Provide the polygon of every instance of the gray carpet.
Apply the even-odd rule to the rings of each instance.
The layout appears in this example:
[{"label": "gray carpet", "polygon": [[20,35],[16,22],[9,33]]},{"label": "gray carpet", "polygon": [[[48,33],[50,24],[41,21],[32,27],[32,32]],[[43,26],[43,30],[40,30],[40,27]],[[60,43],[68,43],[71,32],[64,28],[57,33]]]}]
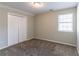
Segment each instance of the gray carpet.
[{"label": "gray carpet", "polygon": [[77,56],[78,55],[77,52],[76,47],[74,47],[70,46],[57,43],[53,42],[50,42],[42,40],[36,39],[31,39],[33,40],[29,40],[18,44],[4,49],[0,50],[0,56]]}]

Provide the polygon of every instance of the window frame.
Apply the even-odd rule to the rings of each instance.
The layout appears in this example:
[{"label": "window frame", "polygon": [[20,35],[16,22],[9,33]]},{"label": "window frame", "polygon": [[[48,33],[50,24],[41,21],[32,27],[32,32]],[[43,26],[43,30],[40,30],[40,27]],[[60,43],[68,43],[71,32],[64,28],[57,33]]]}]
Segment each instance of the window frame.
[{"label": "window frame", "polygon": [[[73,13],[60,14],[58,15],[58,19],[57,20],[58,20],[58,32],[73,32]],[[62,30],[60,30],[60,27],[59,28],[60,24],[66,24],[66,23],[71,23],[72,25],[71,26],[72,26],[71,28],[71,30],[63,30],[63,27]],[[72,15],[70,19],[72,19],[70,22],[66,21],[63,22],[63,21],[59,21],[60,18],[59,18],[59,16],[64,16],[65,17],[65,16],[70,14]],[[66,19],[66,18],[63,18],[63,19]],[[67,18],[67,19],[69,19]]]}]

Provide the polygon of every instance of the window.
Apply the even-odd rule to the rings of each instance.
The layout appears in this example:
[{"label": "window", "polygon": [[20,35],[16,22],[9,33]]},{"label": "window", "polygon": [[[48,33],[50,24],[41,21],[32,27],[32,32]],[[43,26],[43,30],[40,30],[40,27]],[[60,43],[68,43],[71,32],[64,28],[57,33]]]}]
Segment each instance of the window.
[{"label": "window", "polygon": [[67,32],[73,32],[73,14],[62,14],[64,15],[59,15],[58,18],[58,31]]}]

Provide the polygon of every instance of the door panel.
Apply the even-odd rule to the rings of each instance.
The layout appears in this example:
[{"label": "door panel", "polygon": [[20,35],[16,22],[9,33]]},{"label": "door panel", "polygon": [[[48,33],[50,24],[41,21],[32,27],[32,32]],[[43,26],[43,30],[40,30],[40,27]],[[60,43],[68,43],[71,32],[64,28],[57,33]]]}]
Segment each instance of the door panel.
[{"label": "door panel", "polygon": [[18,43],[18,24],[17,20],[18,18],[16,16],[8,15],[8,46],[10,46]]},{"label": "door panel", "polygon": [[21,17],[12,15],[8,15],[8,46],[10,46],[18,43],[21,42],[25,41],[27,37],[25,36],[27,36],[26,33],[26,20],[28,20],[24,17]]},{"label": "door panel", "polygon": [[26,18],[23,17],[19,19],[19,42],[22,42],[26,40]]}]

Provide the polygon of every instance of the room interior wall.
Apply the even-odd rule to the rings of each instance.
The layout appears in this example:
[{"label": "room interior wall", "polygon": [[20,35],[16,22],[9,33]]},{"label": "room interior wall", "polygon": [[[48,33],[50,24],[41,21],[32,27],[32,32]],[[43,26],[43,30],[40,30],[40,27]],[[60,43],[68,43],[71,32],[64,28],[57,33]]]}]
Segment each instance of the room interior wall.
[{"label": "room interior wall", "polygon": [[[46,13],[39,14],[34,17],[35,19],[35,25],[34,23],[35,29],[35,36],[34,34],[35,38],[40,39],[46,40],[49,41],[56,42],[69,45],[76,46],[76,42],[77,44],[76,39],[77,39],[76,36],[76,8],[69,8],[67,9],[60,10],[54,11],[50,11]],[[73,13],[73,32],[59,32],[58,29],[58,17],[57,19],[58,15],[62,14],[66,14],[67,13]]]},{"label": "room interior wall", "polygon": [[77,48],[79,54],[79,5],[78,3],[77,10]]},{"label": "room interior wall", "polygon": [[7,10],[3,8],[0,8],[0,48],[3,48],[7,46],[8,45],[7,41],[8,43],[8,39],[7,30],[8,29],[7,22],[7,11],[6,13]]},{"label": "room interior wall", "polygon": [[14,11],[11,7],[11,9],[7,7],[8,8],[4,7],[1,7],[1,4],[0,6],[0,49],[2,49],[8,46],[8,15],[9,11],[11,13],[16,13],[18,15],[23,15],[27,17],[27,37],[26,35],[27,39],[28,40],[33,38],[33,33],[34,35],[33,31],[34,33],[33,28],[33,15],[30,15],[26,13],[26,14],[19,11],[18,13],[18,10],[15,9]]},{"label": "room interior wall", "polygon": [[27,23],[27,39],[31,39],[34,38],[34,17],[32,16],[27,16],[27,20],[28,18]]}]

